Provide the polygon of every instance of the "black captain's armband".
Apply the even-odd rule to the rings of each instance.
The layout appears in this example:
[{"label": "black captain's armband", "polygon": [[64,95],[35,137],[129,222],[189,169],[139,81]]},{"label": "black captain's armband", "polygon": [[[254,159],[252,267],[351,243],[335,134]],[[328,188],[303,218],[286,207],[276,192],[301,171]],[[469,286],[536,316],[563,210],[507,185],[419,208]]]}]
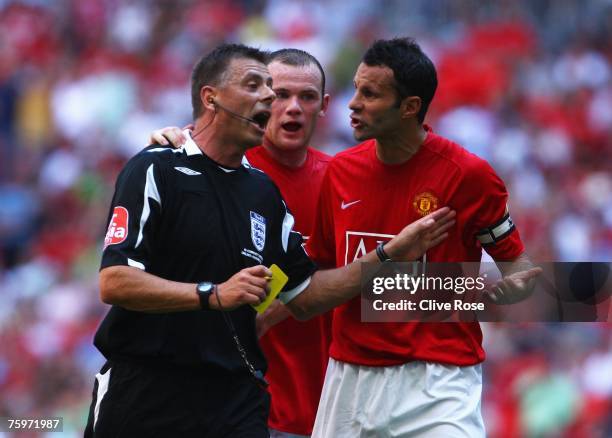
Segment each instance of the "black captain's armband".
[{"label": "black captain's armband", "polygon": [[482,246],[492,246],[506,237],[516,228],[511,218],[507,209],[506,210],[505,215],[499,221],[492,225],[479,231],[476,235],[476,237],[480,242]]}]

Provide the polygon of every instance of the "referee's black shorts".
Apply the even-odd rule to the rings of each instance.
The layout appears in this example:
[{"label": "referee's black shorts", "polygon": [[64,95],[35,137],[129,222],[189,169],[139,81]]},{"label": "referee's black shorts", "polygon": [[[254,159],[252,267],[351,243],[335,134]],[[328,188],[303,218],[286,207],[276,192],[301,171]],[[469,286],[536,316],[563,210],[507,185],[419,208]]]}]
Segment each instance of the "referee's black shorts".
[{"label": "referee's black shorts", "polygon": [[85,438],[124,437],[199,437],[237,437],[260,438],[269,436],[267,423],[270,400],[268,392],[257,384],[255,379],[248,374],[234,374],[191,369],[149,366],[137,363],[108,361],[96,377],[88,421],[84,434]]}]

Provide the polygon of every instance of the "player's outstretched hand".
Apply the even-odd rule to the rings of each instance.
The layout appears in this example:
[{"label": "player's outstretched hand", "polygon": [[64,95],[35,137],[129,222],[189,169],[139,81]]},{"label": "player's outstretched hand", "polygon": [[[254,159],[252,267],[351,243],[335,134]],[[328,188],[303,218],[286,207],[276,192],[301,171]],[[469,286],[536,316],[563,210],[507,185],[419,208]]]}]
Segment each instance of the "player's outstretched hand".
[{"label": "player's outstretched hand", "polygon": [[184,144],[186,140],[185,136],[182,131],[179,127],[172,126],[156,130],[150,133],[149,144],[157,144],[165,146],[169,145],[175,148],[179,148]]},{"label": "player's outstretched hand", "polygon": [[257,305],[264,301],[269,291],[268,286],[268,281],[272,274],[270,270],[262,265],[255,266],[243,269],[234,275],[225,282],[217,285],[217,293],[222,306],[220,308],[216,296],[210,297],[210,308],[217,310],[232,310],[242,305],[246,304]]},{"label": "player's outstretched hand", "polygon": [[257,337],[260,338],[272,327],[282,321],[291,316],[291,312],[278,300],[274,300],[270,306],[262,313],[256,316],[256,329]]},{"label": "player's outstretched hand", "polygon": [[492,289],[489,296],[494,303],[499,304],[515,304],[529,297],[532,293],[535,286],[536,279],[542,272],[541,267],[535,267],[530,269],[516,272],[503,277]]},{"label": "player's outstretched hand", "polygon": [[384,249],[391,259],[395,261],[413,261],[419,259],[426,251],[442,242],[449,235],[448,231],[455,223],[456,212],[447,207],[444,207],[408,225],[394,238],[385,245]]}]

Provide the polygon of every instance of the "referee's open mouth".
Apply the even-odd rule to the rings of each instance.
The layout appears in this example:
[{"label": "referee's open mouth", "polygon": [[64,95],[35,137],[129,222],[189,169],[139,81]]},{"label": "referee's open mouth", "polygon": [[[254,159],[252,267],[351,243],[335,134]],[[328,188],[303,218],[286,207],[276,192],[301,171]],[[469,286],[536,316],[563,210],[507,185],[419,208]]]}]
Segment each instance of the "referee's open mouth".
[{"label": "referee's open mouth", "polygon": [[254,114],[251,119],[255,122],[255,124],[261,131],[265,131],[268,122],[271,116],[271,112],[266,110],[262,110]]}]

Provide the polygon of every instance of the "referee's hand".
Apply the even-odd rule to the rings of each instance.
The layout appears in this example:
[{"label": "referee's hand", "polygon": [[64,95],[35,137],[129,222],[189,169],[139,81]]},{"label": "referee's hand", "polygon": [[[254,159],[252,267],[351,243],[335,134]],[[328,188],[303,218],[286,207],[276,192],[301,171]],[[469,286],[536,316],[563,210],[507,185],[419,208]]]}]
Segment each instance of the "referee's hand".
[{"label": "referee's hand", "polygon": [[227,281],[217,286],[217,296],[210,299],[211,308],[217,310],[232,310],[244,304],[255,305],[260,304],[266,297],[269,292],[268,283],[272,273],[269,269],[262,265],[255,266],[243,269],[234,275]]}]

